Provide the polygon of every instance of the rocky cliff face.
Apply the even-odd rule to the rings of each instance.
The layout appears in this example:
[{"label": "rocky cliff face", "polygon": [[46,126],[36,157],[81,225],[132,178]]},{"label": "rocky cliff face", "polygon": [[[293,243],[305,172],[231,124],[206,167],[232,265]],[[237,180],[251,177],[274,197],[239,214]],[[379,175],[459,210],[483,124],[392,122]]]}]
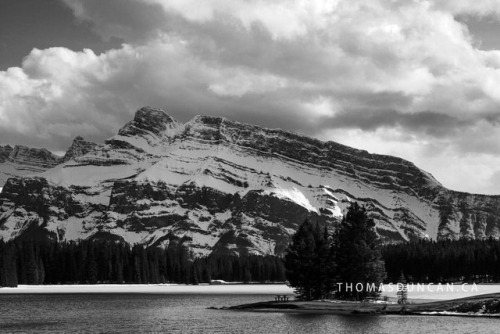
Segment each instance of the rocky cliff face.
[{"label": "rocky cliff face", "polygon": [[15,146],[8,157],[8,161],[19,165],[31,170],[36,171],[45,170],[53,167],[60,163],[60,157],[56,156],[46,149],[42,148],[31,148],[24,146]]},{"label": "rocky cliff face", "polygon": [[43,148],[32,148],[18,145],[13,148],[9,145],[4,146],[0,146],[0,187],[3,187],[8,178],[19,176],[35,176],[69,160],[83,156],[100,145],[86,140],[79,136],[74,139],[72,145],[67,149],[66,153],[62,158]]},{"label": "rocky cliff face", "polygon": [[0,187],[3,186],[9,177],[11,177],[38,174],[56,166],[57,165],[62,162],[61,158],[47,150],[42,148],[31,148],[19,145],[13,148],[8,145],[4,146],[0,146]]},{"label": "rocky cliff face", "polygon": [[71,146],[67,149],[66,153],[62,159],[62,162],[66,162],[74,158],[77,158],[84,155],[88,153],[94,149],[98,146],[98,144],[88,141],[87,141],[80,136],[77,136],[74,140]]},{"label": "rocky cliff face", "polygon": [[417,238],[500,237],[500,197],[476,195],[454,192],[446,189],[430,175],[407,161],[394,157],[371,154],[332,142],[324,142],[278,129],[266,129],[217,117],[198,116],[185,124],[176,121],[161,110],[143,107],[114,137],[99,145],[77,138],[64,158],[65,162],[34,177],[8,180],[0,197],[0,236],[4,239],[40,235],[60,240],[74,240],[98,236],[151,245],[166,245],[173,236],[183,237],[198,255],[212,252],[237,253],[282,254],[296,228],[306,219],[325,222],[333,227],[339,223],[343,213],[353,200],[366,206],[377,224],[377,231],[387,242]]},{"label": "rocky cliff face", "polygon": [[0,163],[3,163],[7,161],[10,155],[13,150],[13,148],[9,145],[1,146],[0,144]]}]

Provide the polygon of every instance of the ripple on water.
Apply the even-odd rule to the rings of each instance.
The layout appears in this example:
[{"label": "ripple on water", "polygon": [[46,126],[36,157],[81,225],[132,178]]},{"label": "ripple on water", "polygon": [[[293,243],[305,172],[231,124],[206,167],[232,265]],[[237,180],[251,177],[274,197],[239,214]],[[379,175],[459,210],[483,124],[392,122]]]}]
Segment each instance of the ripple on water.
[{"label": "ripple on water", "polygon": [[275,313],[261,313],[209,310],[210,306],[221,307],[268,300],[273,296],[265,295],[202,295],[106,294],[51,294],[49,295],[0,295],[0,332],[17,333],[153,333],[286,333],[294,334],[353,333],[455,333],[495,333],[498,327],[498,319],[479,318],[422,316],[399,316],[395,315],[383,316],[348,316],[321,314]]}]

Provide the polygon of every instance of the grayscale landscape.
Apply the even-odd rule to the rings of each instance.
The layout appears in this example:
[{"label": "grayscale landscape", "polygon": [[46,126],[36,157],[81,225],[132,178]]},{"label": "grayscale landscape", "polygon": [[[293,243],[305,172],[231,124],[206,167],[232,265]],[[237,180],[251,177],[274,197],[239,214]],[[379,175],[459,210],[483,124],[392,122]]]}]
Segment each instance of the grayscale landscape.
[{"label": "grayscale landscape", "polygon": [[360,1],[156,0],[5,0],[0,9],[0,314],[0,332],[19,333],[117,332],[228,333],[288,333],[495,332],[500,314],[500,44],[500,5],[495,1]]}]

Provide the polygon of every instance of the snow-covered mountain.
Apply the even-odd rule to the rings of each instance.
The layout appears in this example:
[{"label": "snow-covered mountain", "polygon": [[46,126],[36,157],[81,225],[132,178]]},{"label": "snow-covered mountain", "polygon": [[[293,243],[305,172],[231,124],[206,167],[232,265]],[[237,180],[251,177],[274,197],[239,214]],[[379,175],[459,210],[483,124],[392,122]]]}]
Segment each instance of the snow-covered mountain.
[{"label": "snow-covered mountain", "polygon": [[96,144],[77,137],[59,164],[34,176],[11,178],[5,183],[0,199],[0,235],[3,239],[48,237],[59,240],[74,240],[90,238],[116,239],[151,245],[164,245],[174,238],[183,238],[196,254],[207,254],[211,252],[236,253],[282,254],[296,228],[307,218],[336,225],[350,202],[357,201],[366,206],[377,223],[377,231],[387,241],[407,240],[414,238],[444,238],[500,236],[500,197],[461,193],[447,190],[429,174],[400,158],[373,154],[331,142],[325,142],[278,129],[269,129],[231,121],[221,117],[198,116],[183,125],[161,110],[146,107],[139,110],[131,121],[103,144]]},{"label": "snow-covered mountain", "polygon": [[10,145],[0,146],[0,187],[11,177],[35,174],[43,172],[57,165],[62,162],[61,158],[55,155],[46,149],[32,148],[18,145],[12,148]]}]

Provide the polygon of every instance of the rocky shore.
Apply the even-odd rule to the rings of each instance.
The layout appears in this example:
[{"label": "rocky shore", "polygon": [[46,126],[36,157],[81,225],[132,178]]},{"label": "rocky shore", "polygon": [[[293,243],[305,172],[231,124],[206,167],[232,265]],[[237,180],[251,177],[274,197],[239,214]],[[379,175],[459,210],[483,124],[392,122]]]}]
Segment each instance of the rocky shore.
[{"label": "rocky shore", "polygon": [[372,302],[355,302],[332,300],[308,301],[275,301],[247,304],[229,307],[224,309],[236,311],[269,312],[301,312],[320,313],[343,314],[371,314],[376,315],[393,314],[416,315],[433,315],[456,316],[479,316],[500,317],[500,293],[495,293],[465,298],[418,303],[414,302],[403,305],[394,303]]}]

